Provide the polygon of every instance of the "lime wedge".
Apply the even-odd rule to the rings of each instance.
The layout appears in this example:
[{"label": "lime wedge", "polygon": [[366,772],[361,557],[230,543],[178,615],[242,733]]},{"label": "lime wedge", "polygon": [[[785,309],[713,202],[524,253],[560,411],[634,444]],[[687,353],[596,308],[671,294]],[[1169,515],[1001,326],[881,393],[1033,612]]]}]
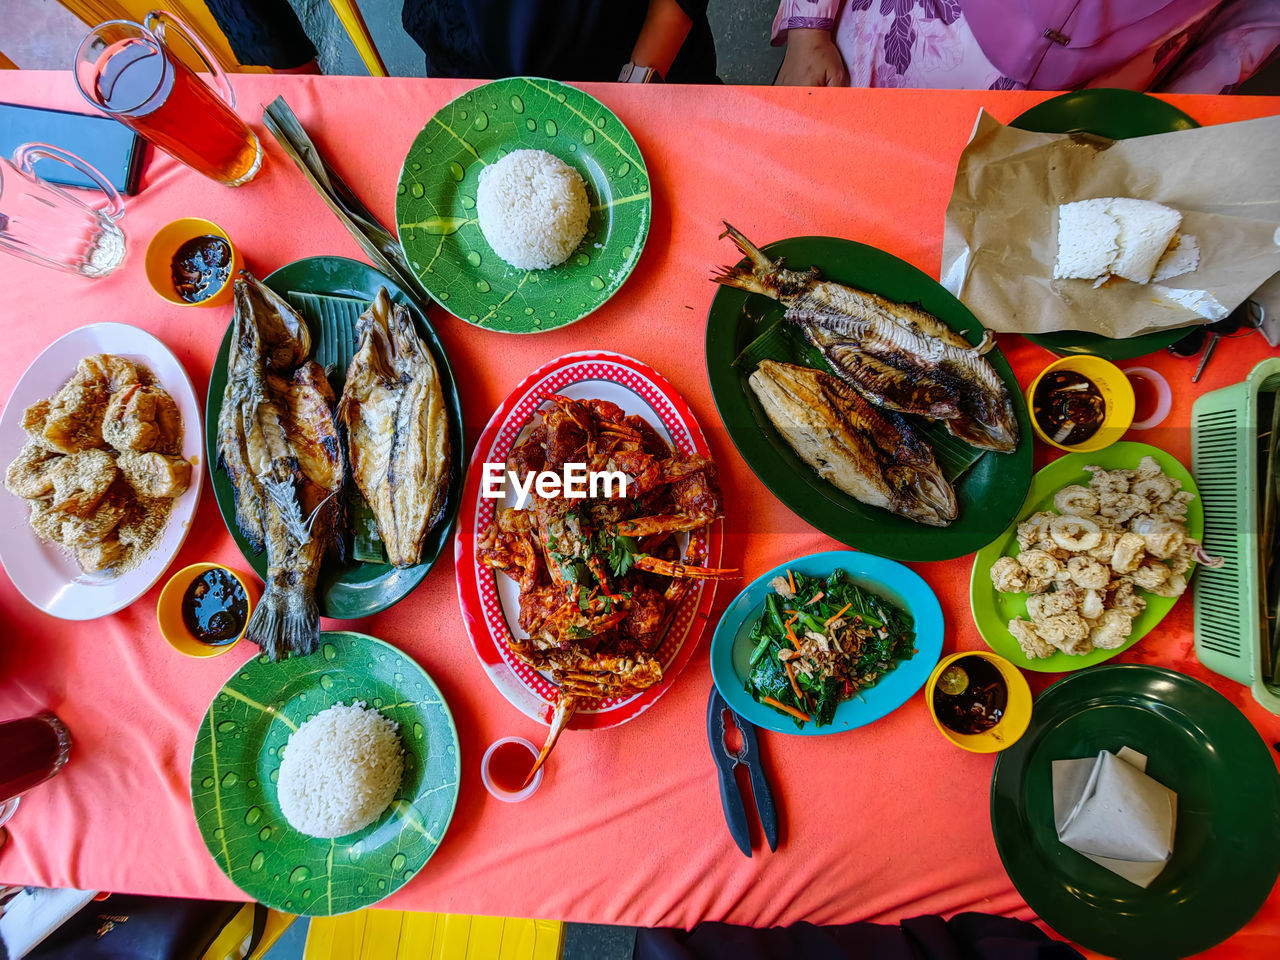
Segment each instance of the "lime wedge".
[{"label": "lime wedge", "polygon": [[951,665],[939,676],[938,687],[943,693],[954,696],[963,693],[969,685],[969,678],[964,668],[958,665]]}]

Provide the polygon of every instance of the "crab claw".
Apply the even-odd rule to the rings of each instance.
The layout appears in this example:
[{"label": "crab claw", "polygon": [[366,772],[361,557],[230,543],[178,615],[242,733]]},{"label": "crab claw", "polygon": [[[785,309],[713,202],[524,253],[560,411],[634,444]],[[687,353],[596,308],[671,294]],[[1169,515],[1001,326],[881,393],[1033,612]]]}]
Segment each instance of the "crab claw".
[{"label": "crab claw", "polygon": [[737,568],[712,568],[686,565],[649,556],[638,556],[634,562],[634,569],[641,570],[672,578],[687,578],[719,580],[736,578],[741,574]]},{"label": "crab claw", "polygon": [[522,785],[522,789],[530,783],[547,758],[554,747],[560,735],[566,727],[576,712],[578,705],[578,701],[576,697],[561,694],[552,718],[548,736],[540,752]]}]

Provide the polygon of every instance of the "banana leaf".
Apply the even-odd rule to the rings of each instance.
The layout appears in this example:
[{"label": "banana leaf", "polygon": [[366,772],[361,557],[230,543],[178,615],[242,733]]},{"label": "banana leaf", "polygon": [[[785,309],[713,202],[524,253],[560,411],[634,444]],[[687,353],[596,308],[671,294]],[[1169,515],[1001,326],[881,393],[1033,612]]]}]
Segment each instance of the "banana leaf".
[{"label": "banana leaf", "polygon": [[413,295],[419,307],[425,311],[432,300],[410,268],[397,238],[381,224],[324,159],[283,97],[278,97],[263,110],[263,123],[284,151],[296,164],[327,204],[356,240],[376,267],[394,280],[406,291]]}]

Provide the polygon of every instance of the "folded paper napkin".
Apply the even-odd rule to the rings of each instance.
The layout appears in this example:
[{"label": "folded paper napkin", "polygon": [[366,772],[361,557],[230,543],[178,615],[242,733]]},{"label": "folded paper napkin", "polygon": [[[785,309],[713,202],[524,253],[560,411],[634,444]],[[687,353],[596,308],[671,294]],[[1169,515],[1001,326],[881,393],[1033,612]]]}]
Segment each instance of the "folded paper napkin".
[{"label": "folded paper napkin", "polygon": [[1103,749],[1096,757],[1052,761],[1053,812],[1058,836],[1063,843],[1107,869],[1145,889],[1165,867],[1171,855],[1175,830],[1177,794],[1145,774],[1147,757],[1125,746],[1115,754]]}]

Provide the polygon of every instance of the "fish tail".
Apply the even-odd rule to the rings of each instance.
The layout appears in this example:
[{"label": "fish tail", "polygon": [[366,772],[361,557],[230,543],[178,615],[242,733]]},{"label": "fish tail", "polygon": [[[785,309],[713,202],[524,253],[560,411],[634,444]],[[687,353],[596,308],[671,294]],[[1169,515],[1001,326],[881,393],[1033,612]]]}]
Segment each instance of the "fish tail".
[{"label": "fish tail", "polygon": [[773,294],[762,279],[776,270],[775,264],[740,232],[727,222],[723,221],[726,229],[720,236],[729,236],[749,262],[747,266],[738,265],[722,267],[712,278],[717,283],[755,293]]},{"label": "fish tail", "polygon": [[275,661],[286,655],[304,655],[312,653],[318,645],[320,628],[318,608],[310,592],[300,587],[282,590],[274,583],[270,583],[253,613],[246,628],[245,637],[260,647],[269,660]]}]

